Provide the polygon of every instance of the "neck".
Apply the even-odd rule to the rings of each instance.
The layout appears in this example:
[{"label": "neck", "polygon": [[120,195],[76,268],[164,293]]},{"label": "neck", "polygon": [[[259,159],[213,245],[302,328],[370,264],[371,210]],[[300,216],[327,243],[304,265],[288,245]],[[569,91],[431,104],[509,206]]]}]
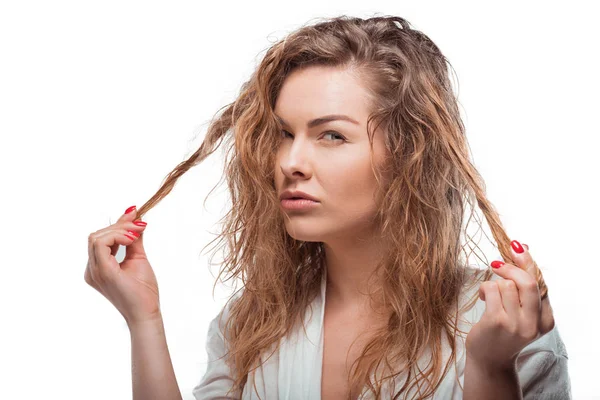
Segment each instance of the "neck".
[{"label": "neck", "polygon": [[349,306],[363,305],[371,301],[371,293],[378,289],[378,281],[375,277],[369,281],[382,254],[381,242],[376,235],[370,233],[361,235],[351,235],[345,238],[338,238],[324,243],[327,274],[327,301]]}]

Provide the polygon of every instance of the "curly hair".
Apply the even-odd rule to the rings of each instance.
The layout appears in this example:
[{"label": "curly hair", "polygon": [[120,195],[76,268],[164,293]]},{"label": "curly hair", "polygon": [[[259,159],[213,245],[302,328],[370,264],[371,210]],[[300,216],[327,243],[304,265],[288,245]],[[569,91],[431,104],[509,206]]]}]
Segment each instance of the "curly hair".
[{"label": "curly hair", "polygon": [[[343,15],[304,25],[270,47],[249,80],[244,83],[237,98],[212,119],[203,142],[195,152],[167,175],[160,188],[138,211],[139,219],[169,193],[182,175],[214,152],[225,141],[226,155],[224,168],[232,203],[224,218],[223,232],[214,239],[227,249],[216,282],[240,278],[245,288],[232,304],[224,329],[228,348],[227,361],[235,375],[234,389],[243,389],[251,372],[260,366],[261,357],[301,322],[305,310],[318,293],[324,266],[324,243],[299,241],[287,234],[274,183],[275,159],[282,127],[274,114],[275,103],[282,84],[291,71],[315,65],[348,68],[359,74],[371,97],[372,109],[367,126],[372,152],[373,148],[371,125],[384,127],[386,148],[391,155],[382,168],[391,173],[391,179],[382,182],[374,168],[378,184],[377,216],[386,253],[376,268],[386,309],[387,325],[369,341],[351,368],[351,388],[365,386],[380,399],[384,382],[407,371],[407,377],[394,399],[426,380],[431,386],[420,398],[431,397],[456,357],[457,328],[459,296],[469,279],[465,271],[466,261],[476,246],[466,229],[475,214],[475,202],[485,216],[499,251],[506,262],[511,262],[510,241],[492,204],[486,197],[485,184],[472,162],[458,103],[449,79],[449,62],[432,41],[399,16],[380,16],[364,19]],[[416,362],[426,349],[431,350],[431,362],[423,372]],[[443,369],[442,340],[445,334],[452,350],[448,362]],[[491,279],[493,272],[488,268],[475,275],[472,285]],[[547,290],[536,264],[536,275],[542,296]],[[472,296],[468,309],[476,302],[478,296]],[[471,211],[468,220],[464,221],[468,205]]]}]

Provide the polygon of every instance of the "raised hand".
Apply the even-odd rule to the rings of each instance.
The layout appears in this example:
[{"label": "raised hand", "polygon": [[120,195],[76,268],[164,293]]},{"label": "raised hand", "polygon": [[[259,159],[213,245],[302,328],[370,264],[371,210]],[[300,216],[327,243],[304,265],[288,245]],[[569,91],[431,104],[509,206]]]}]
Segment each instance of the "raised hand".
[{"label": "raised hand", "polygon": [[[146,226],[145,222],[135,220],[137,209],[132,205],[114,224],[90,234],[88,238],[88,251],[89,257],[84,277],[85,282],[97,290],[113,304],[123,316],[130,327],[132,323],[143,322],[161,317],[158,284],[153,270],[147,258],[143,245],[143,232]],[[119,264],[115,257],[120,245],[126,246],[126,255],[123,261]]]},{"label": "raised hand", "polygon": [[513,240],[511,244],[513,256],[517,265],[496,261],[491,262],[493,269],[502,279],[495,281],[489,281],[482,283],[479,289],[479,297],[486,302],[486,309],[480,320],[471,328],[466,340],[466,348],[468,357],[480,367],[492,370],[499,370],[505,368],[513,368],[520,351],[530,343],[552,330],[555,325],[551,307],[548,298],[540,299],[540,293],[538,285],[533,273],[533,259],[528,249],[523,248],[518,241]]}]

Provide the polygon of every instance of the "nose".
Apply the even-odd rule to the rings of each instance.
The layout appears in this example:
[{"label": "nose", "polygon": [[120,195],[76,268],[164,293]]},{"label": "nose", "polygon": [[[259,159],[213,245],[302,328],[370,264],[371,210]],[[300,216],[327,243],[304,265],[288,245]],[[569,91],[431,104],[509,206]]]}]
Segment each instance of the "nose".
[{"label": "nose", "polygon": [[283,174],[290,179],[299,178],[309,179],[312,175],[312,170],[310,160],[312,152],[309,145],[308,140],[304,139],[297,138],[293,139],[288,139],[281,144],[279,160],[280,167]]}]

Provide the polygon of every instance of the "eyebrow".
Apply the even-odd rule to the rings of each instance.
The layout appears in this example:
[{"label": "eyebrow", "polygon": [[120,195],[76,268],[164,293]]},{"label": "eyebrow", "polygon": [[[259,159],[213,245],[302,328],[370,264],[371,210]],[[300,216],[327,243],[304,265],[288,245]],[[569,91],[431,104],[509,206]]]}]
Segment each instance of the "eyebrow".
[{"label": "eyebrow", "polygon": [[[317,118],[312,120],[307,123],[307,128],[312,128],[319,125],[332,121],[339,120],[345,120],[355,124],[359,126],[359,122],[346,115],[332,114],[333,115],[328,115]],[[289,126],[289,124],[279,116],[275,115],[278,120],[285,126]]]}]

